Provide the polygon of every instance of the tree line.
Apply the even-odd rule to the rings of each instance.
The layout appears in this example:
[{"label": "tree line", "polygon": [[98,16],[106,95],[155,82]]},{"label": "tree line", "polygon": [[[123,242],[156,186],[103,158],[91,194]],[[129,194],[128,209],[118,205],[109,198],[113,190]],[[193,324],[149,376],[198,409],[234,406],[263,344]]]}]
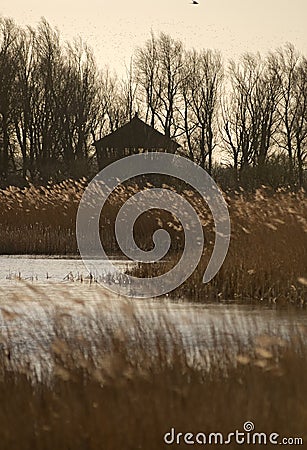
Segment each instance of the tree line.
[{"label": "tree line", "polygon": [[3,184],[18,182],[48,182],[70,177],[77,178],[94,173],[96,169],[96,157],[92,143],[106,134],[112,132],[132,118],[135,112],[146,122],[181,144],[180,152],[210,172],[228,180],[229,184],[238,185],[253,181],[260,183],[271,182],[279,185],[304,186],[307,155],[307,58],[289,44],[263,55],[250,53],[243,54],[239,60],[224,60],[220,52],[211,49],[187,50],[181,41],[163,33],[156,35],[152,33],[147,41],[133,55],[125,77],[121,78],[107,68],[99,70],[92,50],[80,39],[63,43],[59,33],[43,18],[36,28],[18,26],[11,18],[0,18],[0,179]]}]

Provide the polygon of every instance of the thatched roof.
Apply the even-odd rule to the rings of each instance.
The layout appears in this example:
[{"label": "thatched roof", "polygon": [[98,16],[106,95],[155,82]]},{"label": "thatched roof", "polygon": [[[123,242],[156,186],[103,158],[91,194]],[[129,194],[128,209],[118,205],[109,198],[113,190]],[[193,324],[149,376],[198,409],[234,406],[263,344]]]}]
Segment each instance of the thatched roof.
[{"label": "thatched roof", "polygon": [[137,113],[132,120],[116,130],[116,131],[95,142],[94,143],[95,147],[100,149],[105,148],[133,148],[156,149],[164,149],[174,153],[180,145],[178,143],[164,135],[145,123],[145,122],[138,118]]}]

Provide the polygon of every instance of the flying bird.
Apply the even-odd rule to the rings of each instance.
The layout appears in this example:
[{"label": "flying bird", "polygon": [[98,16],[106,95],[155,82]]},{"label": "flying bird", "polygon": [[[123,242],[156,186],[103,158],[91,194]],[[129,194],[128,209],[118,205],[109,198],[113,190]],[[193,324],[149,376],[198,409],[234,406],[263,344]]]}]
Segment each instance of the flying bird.
[{"label": "flying bird", "polygon": [[198,1],[194,0],[190,3],[195,5],[198,4]]}]

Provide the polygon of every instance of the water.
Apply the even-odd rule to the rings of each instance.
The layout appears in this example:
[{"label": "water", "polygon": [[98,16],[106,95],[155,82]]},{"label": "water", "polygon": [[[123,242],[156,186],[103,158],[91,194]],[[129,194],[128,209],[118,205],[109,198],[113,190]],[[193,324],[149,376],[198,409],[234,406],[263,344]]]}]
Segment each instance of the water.
[{"label": "water", "polygon": [[[88,282],[86,270],[81,260],[69,258],[2,257],[0,259],[0,322],[1,342],[4,349],[10,346],[11,358],[13,362],[30,366],[39,378],[52,371],[52,362],[50,358],[50,346],[55,338],[55,329],[60,325],[66,339],[73,339],[78,335],[82,335],[91,351],[95,352],[95,347],[102,335],[107,348],[110,331],[125,334],[125,345],[134,346],[137,340],[142,340],[142,345],[149,351],[155,352],[155,336],[164,337],[166,346],[175,336],[187,353],[189,358],[194,359],[200,348],[217,348],[227,341],[233,352],[239,346],[249,346],[257,336],[269,334],[279,336],[286,340],[307,329],[307,312],[299,310],[288,311],[259,306],[219,304],[195,304],[187,302],[172,302],[167,296],[162,298],[141,300],[120,298],[98,284]],[[126,268],[127,262],[117,261],[118,266]],[[80,282],[81,274],[84,282]],[[103,272],[103,262],[101,266]]]},{"label": "water", "polygon": [[[88,278],[89,274],[82,260],[77,258],[67,257],[18,256],[0,256],[0,285],[12,284],[8,282],[20,279],[31,281],[38,281],[42,283],[51,282],[74,281]],[[95,266],[98,268],[100,276],[106,276],[106,263],[102,261],[95,261]],[[115,259],[111,262],[123,270],[128,268],[128,263],[124,261]]]}]

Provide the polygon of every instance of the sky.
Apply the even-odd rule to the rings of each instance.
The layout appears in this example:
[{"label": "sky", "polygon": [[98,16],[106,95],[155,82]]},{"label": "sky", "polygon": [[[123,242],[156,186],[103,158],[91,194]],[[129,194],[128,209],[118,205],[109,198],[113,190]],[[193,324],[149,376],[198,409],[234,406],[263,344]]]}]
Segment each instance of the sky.
[{"label": "sky", "polygon": [[64,40],[70,40],[79,36],[93,48],[99,67],[108,66],[120,75],[124,75],[134,50],[148,39],[152,30],[158,34],[161,30],[183,41],[187,48],[209,48],[221,50],[225,58],[237,58],[245,51],[258,51],[265,52],[280,46],[287,42],[292,42],[297,49],[307,54],[307,0],[199,0],[199,5],[192,5],[190,0],[157,0],[153,1],[143,0],[51,0],[0,0],[0,16],[11,17],[20,25],[35,25],[43,15],[52,26],[58,28]]}]

